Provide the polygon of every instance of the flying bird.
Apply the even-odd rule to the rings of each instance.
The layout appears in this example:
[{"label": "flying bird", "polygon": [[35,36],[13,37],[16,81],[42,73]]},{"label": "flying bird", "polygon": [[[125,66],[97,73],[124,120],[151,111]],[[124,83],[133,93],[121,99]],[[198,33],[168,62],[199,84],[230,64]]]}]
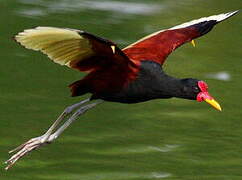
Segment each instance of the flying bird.
[{"label": "flying bird", "polygon": [[171,76],[165,73],[162,67],[168,55],[181,45],[187,42],[191,42],[195,46],[194,39],[204,35],[210,31],[215,25],[239,12],[237,11],[201,18],[167,29],[156,32],[143,38],[121,50],[116,44],[111,41],[80,30],[66,28],[46,27],[38,27],[31,29],[24,30],[15,36],[15,40],[23,46],[28,49],[39,51],[45,54],[56,63],[87,73],[85,77],[69,85],[73,97],[91,93],[90,97],[66,108],[44,135],[31,139],[10,152],[16,152],[10,159],[6,161],[7,169],[14,165],[20,158],[35,149],[52,142],[74,121],[88,110],[105,101],[109,101],[123,103],[137,103],[155,99],[164,99],[173,97],[194,100],[200,102],[205,101],[216,109],[221,111],[221,107],[208,92],[208,86],[204,81],[192,78],[188,78],[182,79]]}]

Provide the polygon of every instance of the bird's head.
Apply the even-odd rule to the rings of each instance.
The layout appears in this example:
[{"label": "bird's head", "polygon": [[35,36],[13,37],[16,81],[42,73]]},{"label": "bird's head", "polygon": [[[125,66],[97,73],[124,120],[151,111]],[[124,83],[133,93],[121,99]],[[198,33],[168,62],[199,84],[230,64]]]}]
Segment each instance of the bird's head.
[{"label": "bird's head", "polygon": [[208,85],[203,81],[195,79],[184,79],[183,82],[184,86],[183,87],[183,93],[186,94],[187,97],[185,98],[196,100],[199,102],[205,101],[206,102],[216,109],[220,111],[222,110],[219,104],[208,92]]}]

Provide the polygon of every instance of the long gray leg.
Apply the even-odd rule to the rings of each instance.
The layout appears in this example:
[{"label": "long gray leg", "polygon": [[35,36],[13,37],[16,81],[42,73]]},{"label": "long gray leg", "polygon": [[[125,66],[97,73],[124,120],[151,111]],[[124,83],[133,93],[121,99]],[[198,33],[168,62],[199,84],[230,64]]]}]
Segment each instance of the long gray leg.
[{"label": "long gray leg", "polygon": [[51,134],[50,138],[47,140],[50,142],[59,137],[60,134],[73,122],[81,115],[83,114],[88,110],[99,104],[103,103],[105,101],[101,100],[98,100],[97,102],[89,104],[85,106],[80,108],[65,122],[55,133]]},{"label": "long gray leg", "polygon": [[47,134],[47,140],[48,138],[54,130],[61,122],[65,117],[71,113],[76,109],[82,105],[90,101],[90,98],[89,98],[87,99],[86,99],[80,102],[70,106],[66,108],[63,112],[58,118],[47,131],[45,134],[46,136]]},{"label": "long gray leg", "polygon": [[[87,99],[86,99],[80,102],[67,107],[61,114],[57,119],[46,132],[45,134],[41,136],[42,141],[45,141],[46,138],[47,140],[52,133],[57,127],[65,118],[67,116],[70,114],[76,109],[82,105],[90,101],[90,98],[89,98]],[[11,153],[15,152],[21,149],[27,144],[31,143],[31,140],[35,140],[35,138],[32,139],[25,143],[10,151],[8,152]]]},{"label": "long gray leg", "polygon": [[[54,123],[45,134],[39,137],[33,138],[17,148],[16,149],[17,153],[15,154],[8,160],[4,163],[8,164],[6,168],[5,169],[7,170],[15,164],[17,160],[24,156],[28,153],[35,149],[40,147],[46,144],[48,144],[57,138],[65,129],[81,115],[85,113],[86,111],[103,102],[102,100],[98,100],[97,102],[91,103],[87,105],[83,106],[81,105],[89,101],[89,99],[73,105],[65,109],[65,110]],[[62,126],[53,133],[54,130],[64,118],[67,115],[74,111],[78,106],[79,108]]]}]

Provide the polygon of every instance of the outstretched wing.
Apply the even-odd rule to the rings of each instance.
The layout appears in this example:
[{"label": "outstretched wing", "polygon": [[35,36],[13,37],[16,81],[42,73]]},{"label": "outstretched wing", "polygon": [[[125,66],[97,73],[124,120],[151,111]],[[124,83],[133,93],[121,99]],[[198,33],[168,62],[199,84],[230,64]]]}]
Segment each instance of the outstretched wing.
[{"label": "outstretched wing", "polygon": [[50,59],[57,63],[61,65],[65,65],[71,68],[77,69],[81,71],[91,71],[96,69],[110,66],[112,64],[116,64],[126,66],[131,62],[127,56],[112,42],[108,40],[98,37],[86,32],[78,30],[72,29],[49,27],[37,27],[35,28],[26,30],[20,33],[15,36],[16,41],[25,47],[33,50],[40,51],[47,55]]},{"label": "outstretched wing", "polygon": [[207,33],[212,29],[214,25],[232,16],[238,12],[238,11],[228,13],[206,17],[195,20],[173,27],[169,29],[159,31],[152,34],[146,37],[145,37],[131,45],[123,49],[124,53],[134,62],[145,60],[150,60],[158,63],[162,65],[169,54],[177,48],[183,44],[201,36]]}]

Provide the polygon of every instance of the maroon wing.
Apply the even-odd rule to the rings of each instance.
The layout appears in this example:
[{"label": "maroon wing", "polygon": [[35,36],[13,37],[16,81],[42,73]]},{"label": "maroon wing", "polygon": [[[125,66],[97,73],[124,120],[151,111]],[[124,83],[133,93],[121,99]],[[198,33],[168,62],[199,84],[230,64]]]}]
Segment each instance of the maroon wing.
[{"label": "maroon wing", "polygon": [[160,31],[152,34],[123,49],[124,53],[134,62],[139,62],[145,60],[150,60],[158,63],[162,65],[165,61],[166,58],[170,53],[183,44],[201,36],[207,33],[218,23],[232,16],[238,12],[238,11],[228,13],[206,17],[191,21],[174,27],[169,29]]}]

